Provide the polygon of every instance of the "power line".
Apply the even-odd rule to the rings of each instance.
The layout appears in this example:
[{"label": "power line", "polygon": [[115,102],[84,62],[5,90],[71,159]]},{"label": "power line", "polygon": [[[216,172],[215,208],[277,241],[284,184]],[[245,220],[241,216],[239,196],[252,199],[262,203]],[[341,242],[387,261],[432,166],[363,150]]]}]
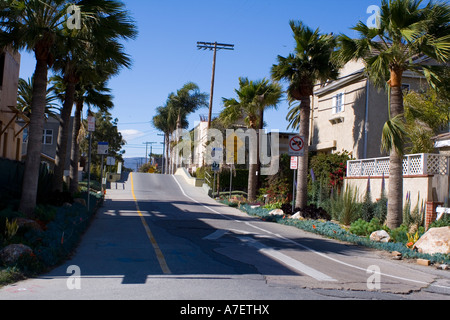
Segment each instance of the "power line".
[{"label": "power line", "polygon": [[150,156],[152,153],[152,145],[158,143],[156,142],[144,142],[143,144],[147,145],[146,146],[146,163],[148,163],[148,147],[150,144]]}]

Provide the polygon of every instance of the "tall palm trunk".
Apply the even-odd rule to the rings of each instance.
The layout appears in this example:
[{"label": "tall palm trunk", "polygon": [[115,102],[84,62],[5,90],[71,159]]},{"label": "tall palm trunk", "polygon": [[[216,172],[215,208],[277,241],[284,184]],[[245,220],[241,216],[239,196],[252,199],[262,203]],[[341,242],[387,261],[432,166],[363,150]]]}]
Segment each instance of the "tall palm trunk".
[{"label": "tall palm trunk", "polygon": [[296,208],[305,209],[308,203],[308,193],[307,189],[308,179],[309,146],[310,124],[310,106],[311,102],[310,100],[310,96],[306,96],[301,98],[300,113],[300,136],[304,137],[304,156],[299,158],[299,165],[297,185],[297,191]]},{"label": "tall palm trunk", "polygon": [[[387,226],[392,229],[399,227],[402,223],[403,201],[403,156],[396,148],[392,148],[390,155],[390,165],[389,184]],[[391,118],[398,116],[402,116],[404,113],[403,98],[403,94],[401,85],[402,73],[393,71],[390,83],[391,88],[390,105]]]},{"label": "tall palm trunk", "polygon": [[77,101],[75,114],[74,116],[73,131],[71,145],[71,149],[70,172],[70,185],[69,190],[71,194],[77,193],[79,184],[78,177],[78,171],[80,155],[79,142],[78,140],[81,127],[81,115],[83,107],[83,100]]},{"label": "tall palm trunk", "polygon": [[75,82],[68,80],[65,95],[65,101],[63,107],[61,111],[60,122],[57,144],[57,150],[55,160],[55,166],[53,180],[53,190],[61,192],[63,191],[63,179],[67,156],[68,143],[69,139],[70,124],[70,120],[74,102],[75,88]]},{"label": "tall palm trunk", "polygon": [[34,78],[33,95],[31,110],[27,155],[25,165],[25,169],[22,188],[22,193],[19,211],[23,213],[29,217],[33,217],[33,212],[36,205],[38,188],[39,173],[41,160],[42,144],[42,139],[44,127],[44,117],[46,102],[47,88],[48,66],[47,62],[48,58],[48,50],[45,46],[36,48],[36,66]]}]

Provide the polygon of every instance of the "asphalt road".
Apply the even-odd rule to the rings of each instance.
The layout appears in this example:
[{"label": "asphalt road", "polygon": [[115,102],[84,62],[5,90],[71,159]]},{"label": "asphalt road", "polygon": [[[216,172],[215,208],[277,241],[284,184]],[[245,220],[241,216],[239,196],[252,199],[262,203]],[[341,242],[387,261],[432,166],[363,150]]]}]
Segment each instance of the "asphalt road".
[{"label": "asphalt road", "polygon": [[290,227],[262,221],[248,216],[238,210],[224,206],[207,197],[202,191],[187,184],[182,177],[133,173],[125,183],[112,184],[105,202],[72,259],[54,270],[38,278],[28,280],[0,289],[0,299],[5,300],[231,300],[318,300],[345,299],[379,299],[383,300],[414,299],[450,300],[450,272],[419,266],[411,262],[391,260],[387,254],[327,239]]}]

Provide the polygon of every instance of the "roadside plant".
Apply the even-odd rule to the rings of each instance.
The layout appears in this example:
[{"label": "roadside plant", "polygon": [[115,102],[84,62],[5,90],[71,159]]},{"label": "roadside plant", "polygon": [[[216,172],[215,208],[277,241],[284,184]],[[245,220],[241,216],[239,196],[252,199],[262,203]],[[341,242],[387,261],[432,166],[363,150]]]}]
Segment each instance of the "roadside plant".
[{"label": "roadside plant", "polygon": [[357,215],[360,208],[360,204],[358,200],[358,192],[357,188],[347,186],[344,191],[339,195],[335,195],[332,201],[331,208],[333,213],[333,217],[345,225],[350,225],[355,219]]},{"label": "roadside plant", "polygon": [[19,226],[16,219],[15,219],[11,221],[10,222],[8,218],[6,219],[5,232],[5,240],[9,242],[10,241],[12,240],[17,233],[19,229]]}]

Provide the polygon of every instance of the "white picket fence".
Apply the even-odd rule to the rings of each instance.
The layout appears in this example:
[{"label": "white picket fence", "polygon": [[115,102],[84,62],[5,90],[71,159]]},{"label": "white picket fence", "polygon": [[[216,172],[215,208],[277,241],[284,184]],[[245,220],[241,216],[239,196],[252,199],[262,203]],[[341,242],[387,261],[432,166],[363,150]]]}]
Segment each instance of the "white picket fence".
[{"label": "white picket fence", "polygon": [[[444,155],[434,154],[415,154],[411,155],[405,155],[403,163],[403,174],[406,176],[435,175],[449,175],[449,157]],[[356,177],[381,176],[389,176],[390,160],[388,156],[383,158],[378,158],[349,161],[347,167],[347,178]]]}]

